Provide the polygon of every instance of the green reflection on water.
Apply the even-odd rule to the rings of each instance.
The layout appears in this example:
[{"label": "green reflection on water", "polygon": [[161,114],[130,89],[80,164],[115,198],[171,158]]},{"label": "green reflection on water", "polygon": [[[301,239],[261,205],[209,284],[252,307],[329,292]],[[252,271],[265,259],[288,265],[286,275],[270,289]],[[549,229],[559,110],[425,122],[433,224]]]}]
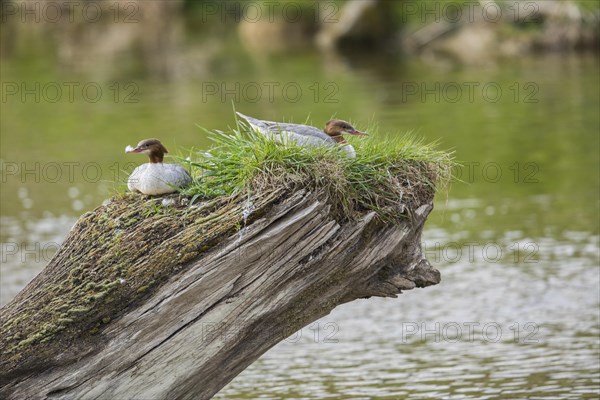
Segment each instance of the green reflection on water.
[{"label": "green reflection on water", "polygon": [[[537,236],[543,234],[542,226],[597,233],[598,153],[599,101],[598,60],[592,56],[538,56],[499,65],[477,68],[451,68],[389,58],[324,58],[310,51],[282,56],[257,55],[243,48],[233,34],[218,45],[204,72],[186,72],[183,76],[160,79],[150,78],[134,57],[123,57],[122,65],[111,65],[103,80],[93,73],[62,66],[57,60],[54,46],[21,46],[2,61],[2,83],[18,87],[15,95],[4,92],[1,123],[2,147],[0,155],[4,162],[17,164],[3,170],[2,215],[19,215],[23,207],[18,195],[21,185],[28,189],[25,197],[31,198],[29,215],[40,215],[44,211],[60,214],[78,215],[67,198],[69,187],[79,187],[85,210],[93,207],[122,185],[114,182],[135,164],[146,162],[142,157],[125,156],[122,148],[146,137],[159,137],[175,155],[180,149],[208,147],[205,134],[194,125],[222,129],[233,123],[232,104],[245,113],[268,119],[284,119],[302,123],[308,116],[317,127],[333,115],[355,121],[360,126],[374,120],[380,124],[380,132],[396,134],[414,130],[429,140],[441,139],[441,147],[455,150],[457,159],[465,165],[457,173],[462,181],[452,185],[448,199],[479,198],[483,212],[464,227],[474,232],[492,227],[499,231],[520,229]],[[184,52],[200,51],[206,40],[188,39]],[[436,212],[430,221],[444,225],[448,213]],[[444,209],[445,194],[438,196],[438,209]],[[24,87],[35,93],[23,94]]]}]

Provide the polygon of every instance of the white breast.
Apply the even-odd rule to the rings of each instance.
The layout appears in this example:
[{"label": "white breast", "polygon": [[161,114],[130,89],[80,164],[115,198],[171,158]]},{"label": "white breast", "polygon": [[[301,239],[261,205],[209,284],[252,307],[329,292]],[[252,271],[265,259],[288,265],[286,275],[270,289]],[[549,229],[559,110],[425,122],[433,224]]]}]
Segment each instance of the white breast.
[{"label": "white breast", "polygon": [[344,144],[346,145],[341,145],[341,148],[347,157],[352,158],[356,158],[356,152],[352,145],[348,144]]},{"label": "white breast", "polygon": [[151,163],[146,163],[138,167],[133,171],[128,180],[128,187],[130,191],[137,191],[147,195],[158,195],[176,192],[178,188],[184,187],[190,184],[192,180],[190,176],[184,168],[175,164]]}]

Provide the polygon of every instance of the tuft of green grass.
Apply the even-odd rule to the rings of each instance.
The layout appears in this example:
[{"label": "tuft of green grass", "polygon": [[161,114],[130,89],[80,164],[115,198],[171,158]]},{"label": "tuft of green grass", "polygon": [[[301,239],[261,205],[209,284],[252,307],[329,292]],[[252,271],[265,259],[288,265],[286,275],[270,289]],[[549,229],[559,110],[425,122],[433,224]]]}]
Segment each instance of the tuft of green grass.
[{"label": "tuft of green grass", "polygon": [[358,156],[352,160],[337,146],[304,147],[292,144],[283,145],[264,136],[241,121],[237,121],[235,127],[226,132],[205,130],[214,144],[210,150],[198,153],[195,160],[189,158],[181,161],[187,163],[195,179],[193,184],[181,192],[195,199],[207,199],[224,196],[253,198],[277,190],[291,190],[305,189],[324,192],[333,206],[333,211],[345,219],[353,219],[366,211],[375,211],[381,219],[392,220],[398,218],[432,198],[435,192],[446,185],[451,180],[451,171],[454,165],[452,153],[436,149],[439,143],[426,143],[411,133],[400,136],[380,137],[371,126],[369,137],[348,137]]}]

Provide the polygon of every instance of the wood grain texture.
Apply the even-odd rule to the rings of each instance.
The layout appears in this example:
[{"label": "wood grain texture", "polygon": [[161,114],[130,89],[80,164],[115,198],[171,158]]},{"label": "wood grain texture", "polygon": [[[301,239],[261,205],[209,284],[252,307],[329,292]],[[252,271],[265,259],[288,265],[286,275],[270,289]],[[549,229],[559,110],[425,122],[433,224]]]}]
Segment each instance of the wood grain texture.
[{"label": "wood grain texture", "polygon": [[[421,253],[420,238],[423,224],[432,207],[431,199],[425,202],[400,223],[384,223],[373,213],[367,213],[357,221],[337,222],[330,213],[330,206],[321,195],[301,191],[270,207],[263,216],[190,262],[142,302],[109,323],[97,334],[77,345],[78,358],[65,363],[53,362],[51,368],[2,373],[0,397],[8,399],[208,399],[270,348],[304,326],[329,313],[338,305],[359,298],[375,296],[394,297],[401,291],[436,284],[440,281],[439,272],[431,267]],[[44,290],[43,285],[37,284],[24,290]],[[12,302],[5,307],[18,307]]]}]

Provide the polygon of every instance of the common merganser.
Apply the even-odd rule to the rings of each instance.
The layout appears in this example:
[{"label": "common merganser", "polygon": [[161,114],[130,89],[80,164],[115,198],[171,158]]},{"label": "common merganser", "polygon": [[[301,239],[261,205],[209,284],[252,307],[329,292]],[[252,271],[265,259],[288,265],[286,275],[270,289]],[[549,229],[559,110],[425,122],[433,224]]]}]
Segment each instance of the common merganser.
[{"label": "common merganser", "polygon": [[143,153],[149,156],[150,162],[139,166],[133,171],[129,177],[127,185],[130,191],[137,191],[147,195],[158,195],[176,192],[178,188],[185,187],[191,183],[192,179],[188,172],[181,166],[176,164],[163,164],[164,153],[169,153],[158,139],[147,139],[140,142],[135,148],[128,145],[125,149],[126,153]]},{"label": "common merganser", "polygon": [[365,136],[369,134],[356,130],[352,125],[345,121],[336,119],[327,122],[323,131],[311,126],[299,124],[283,123],[256,119],[237,112],[239,116],[247,121],[251,127],[268,137],[273,138],[279,142],[284,143],[292,141],[301,146],[310,146],[333,145],[338,144],[348,157],[352,158],[356,157],[355,149],[345,139],[342,135],[347,134]]}]

